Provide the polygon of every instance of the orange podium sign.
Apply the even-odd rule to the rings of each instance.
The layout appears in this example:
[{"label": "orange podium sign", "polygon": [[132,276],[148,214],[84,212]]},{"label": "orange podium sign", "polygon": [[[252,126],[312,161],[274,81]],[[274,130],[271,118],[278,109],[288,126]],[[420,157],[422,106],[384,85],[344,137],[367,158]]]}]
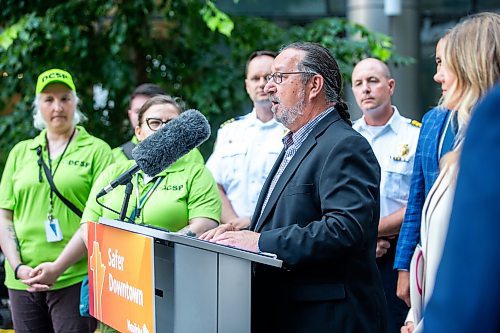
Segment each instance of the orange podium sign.
[{"label": "orange podium sign", "polygon": [[88,231],[89,299],[90,314],[99,320],[121,332],[148,333],[155,332],[154,283],[153,258],[153,238],[100,224],[88,222]]}]

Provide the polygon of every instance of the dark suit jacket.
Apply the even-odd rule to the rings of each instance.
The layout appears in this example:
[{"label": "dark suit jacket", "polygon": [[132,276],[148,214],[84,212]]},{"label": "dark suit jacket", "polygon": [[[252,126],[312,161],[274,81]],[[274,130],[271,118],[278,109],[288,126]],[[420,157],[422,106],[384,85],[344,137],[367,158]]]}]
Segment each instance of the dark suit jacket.
[{"label": "dark suit jacket", "polygon": [[287,166],[277,183],[261,216],[262,205],[271,181],[278,168],[284,153],[278,159],[266,182],[260,195],[250,229],[260,233],[259,247],[261,251],[274,253],[284,261],[285,269],[278,269],[255,265],[252,292],[252,327],[254,332],[386,332],[386,308],[384,295],[375,259],[375,252],[379,214],[379,194],[380,168],[368,142],[348,125],[334,110],[319,122],[303,143]]}]

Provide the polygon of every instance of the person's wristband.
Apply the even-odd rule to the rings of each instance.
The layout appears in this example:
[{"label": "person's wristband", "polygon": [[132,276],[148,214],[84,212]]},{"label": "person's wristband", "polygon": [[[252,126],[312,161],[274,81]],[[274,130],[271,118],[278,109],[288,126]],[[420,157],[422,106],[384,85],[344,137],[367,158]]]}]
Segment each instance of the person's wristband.
[{"label": "person's wristband", "polygon": [[15,267],[14,272],[14,278],[17,280],[19,280],[19,278],[17,274],[20,267],[24,265],[25,264],[20,263]]}]

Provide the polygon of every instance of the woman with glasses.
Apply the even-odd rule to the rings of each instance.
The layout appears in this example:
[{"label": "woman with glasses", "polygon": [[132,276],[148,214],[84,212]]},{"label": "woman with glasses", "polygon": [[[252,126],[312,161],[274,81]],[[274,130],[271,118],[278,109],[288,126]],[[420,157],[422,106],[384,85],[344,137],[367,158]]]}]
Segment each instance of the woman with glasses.
[{"label": "woman with glasses", "polygon": [[[198,235],[217,226],[220,219],[221,205],[216,184],[211,174],[205,166],[197,161],[198,151],[193,150],[156,176],[150,177],[141,171],[134,175],[132,181],[134,188],[126,217],[135,223],[146,224],[189,235]],[[135,130],[136,137],[141,141],[150,136],[171,120],[179,116],[182,111],[181,105],[178,99],[163,95],[150,98],[139,110],[138,125]],[[82,222],[91,221],[97,222],[99,217],[118,218],[117,214],[105,209],[95,201],[95,194],[133,165],[135,161],[126,161],[114,165],[105,170],[94,186],[82,218]],[[120,186],[102,198],[102,204],[119,212],[124,196],[124,187]]]},{"label": "woman with glasses", "polygon": [[78,109],[78,98],[71,74],[61,69],[52,69],[39,74],[34,103],[34,126],[42,132],[37,137],[18,143],[10,152],[0,184],[0,246],[6,257],[6,278],[5,283],[8,288],[15,332],[93,332],[96,325],[95,319],[81,317],[79,311],[80,284],[87,274],[87,261],[84,253],[51,282],[52,289],[35,293],[22,281],[28,278],[33,268],[43,262],[55,260],[78,231],[81,214],[93,185],[101,171],[112,162],[111,148],[104,142],[92,136],[82,127],[76,125],[86,118]]},{"label": "woman with glasses", "polygon": [[[203,163],[199,163],[199,151],[193,150],[152,178],[140,171],[132,178],[133,191],[127,213],[127,221],[163,228],[170,231],[192,236],[198,236],[208,230],[217,226],[220,220],[221,210],[220,196],[214,179]],[[98,222],[100,217],[118,219],[125,192],[124,186],[119,186],[98,200],[101,204],[115,211],[104,208],[96,202],[96,196],[99,191],[135,164],[133,160],[119,161],[105,169],[94,184],[82,217],[80,231],[55,261],[41,264],[34,269],[30,279],[26,281],[38,291],[49,287],[57,277],[65,271],[70,263],[84,256],[86,252],[87,221]],[[179,116],[182,111],[180,99],[164,95],[159,95],[151,98],[139,109],[138,125],[135,129],[136,137],[141,141],[150,136],[171,120]],[[101,332],[114,332],[114,330],[101,324]]]}]

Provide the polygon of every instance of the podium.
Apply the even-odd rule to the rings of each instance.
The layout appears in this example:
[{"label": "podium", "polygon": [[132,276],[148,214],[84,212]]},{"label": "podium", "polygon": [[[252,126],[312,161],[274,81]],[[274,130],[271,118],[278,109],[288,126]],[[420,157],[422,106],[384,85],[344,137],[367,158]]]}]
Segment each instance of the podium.
[{"label": "podium", "polygon": [[260,254],[212,243],[150,227],[101,218],[99,224],[89,223],[89,293],[91,314],[105,323],[119,330],[141,333],[160,332],[191,333],[228,333],[251,332],[251,312],[252,262],[281,268],[282,261],[269,254]]}]

